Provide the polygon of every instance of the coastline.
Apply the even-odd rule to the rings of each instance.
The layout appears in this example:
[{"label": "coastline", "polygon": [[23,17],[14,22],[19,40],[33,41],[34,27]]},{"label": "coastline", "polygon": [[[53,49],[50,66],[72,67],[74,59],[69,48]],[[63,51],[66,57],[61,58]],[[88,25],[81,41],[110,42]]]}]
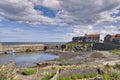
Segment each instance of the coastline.
[{"label": "coastline", "polygon": [[106,65],[108,61],[110,65],[114,64],[112,63],[113,61],[115,65],[116,63],[120,58],[118,57],[120,56],[114,55],[108,51],[93,51],[89,52],[91,51],[87,51],[81,52],[83,51],[79,52],[74,52],[66,51],[62,51],[58,50],[60,51],[56,50],[57,51],[53,50],[47,50],[49,51],[45,51],[49,54],[53,54],[59,56],[59,58],[57,59],[45,61],[47,63],[49,63],[53,65],[86,65],[91,66],[89,65],[94,66],[101,65],[99,66],[104,65],[105,65],[106,62]]}]

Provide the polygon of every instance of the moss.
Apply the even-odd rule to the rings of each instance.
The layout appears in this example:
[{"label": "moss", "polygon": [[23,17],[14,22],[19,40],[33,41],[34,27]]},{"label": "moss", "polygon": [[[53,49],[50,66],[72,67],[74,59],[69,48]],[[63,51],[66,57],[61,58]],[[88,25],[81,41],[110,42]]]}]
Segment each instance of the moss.
[{"label": "moss", "polygon": [[120,49],[114,49],[116,50],[111,50],[110,52],[117,55],[120,55]]}]

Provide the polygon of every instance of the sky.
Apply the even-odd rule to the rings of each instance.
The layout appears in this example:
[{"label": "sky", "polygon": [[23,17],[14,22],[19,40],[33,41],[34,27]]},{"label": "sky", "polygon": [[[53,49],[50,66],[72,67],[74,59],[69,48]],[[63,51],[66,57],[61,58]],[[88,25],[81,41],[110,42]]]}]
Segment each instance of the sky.
[{"label": "sky", "polygon": [[72,37],[78,36],[82,36],[85,34],[101,34],[101,39],[102,39],[108,34],[120,34],[120,0],[0,0],[0,42],[67,42],[72,40]]}]

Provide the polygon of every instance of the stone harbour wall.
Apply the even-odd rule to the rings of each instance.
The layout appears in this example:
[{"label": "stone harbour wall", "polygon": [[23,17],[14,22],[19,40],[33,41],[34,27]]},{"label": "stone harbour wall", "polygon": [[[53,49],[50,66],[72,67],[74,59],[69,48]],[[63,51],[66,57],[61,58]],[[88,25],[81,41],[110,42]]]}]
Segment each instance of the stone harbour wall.
[{"label": "stone harbour wall", "polygon": [[113,44],[107,43],[95,43],[93,46],[93,50],[107,50],[120,49],[120,45]]},{"label": "stone harbour wall", "polygon": [[44,50],[44,44],[25,44],[23,45],[11,45],[1,46],[0,44],[0,53],[4,53],[8,51],[12,51],[13,50],[18,53],[21,52],[29,52],[40,51]]}]

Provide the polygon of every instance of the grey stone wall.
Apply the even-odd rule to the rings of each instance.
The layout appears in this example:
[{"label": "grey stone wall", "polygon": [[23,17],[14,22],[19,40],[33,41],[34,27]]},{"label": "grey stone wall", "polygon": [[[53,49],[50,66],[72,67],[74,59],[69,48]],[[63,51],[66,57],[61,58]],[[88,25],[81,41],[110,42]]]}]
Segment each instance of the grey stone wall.
[{"label": "grey stone wall", "polygon": [[10,45],[6,46],[8,45],[0,47],[1,53],[3,53],[10,50],[14,50],[16,52],[29,52],[36,51],[40,51],[44,49],[44,45],[42,44],[27,44],[23,45]]},{"label": "grey stone wall", "polygon": [[95,43],[93,46],[93,50],[111,50],[120,48],[120,45],[113,44],[109,43]]}]

